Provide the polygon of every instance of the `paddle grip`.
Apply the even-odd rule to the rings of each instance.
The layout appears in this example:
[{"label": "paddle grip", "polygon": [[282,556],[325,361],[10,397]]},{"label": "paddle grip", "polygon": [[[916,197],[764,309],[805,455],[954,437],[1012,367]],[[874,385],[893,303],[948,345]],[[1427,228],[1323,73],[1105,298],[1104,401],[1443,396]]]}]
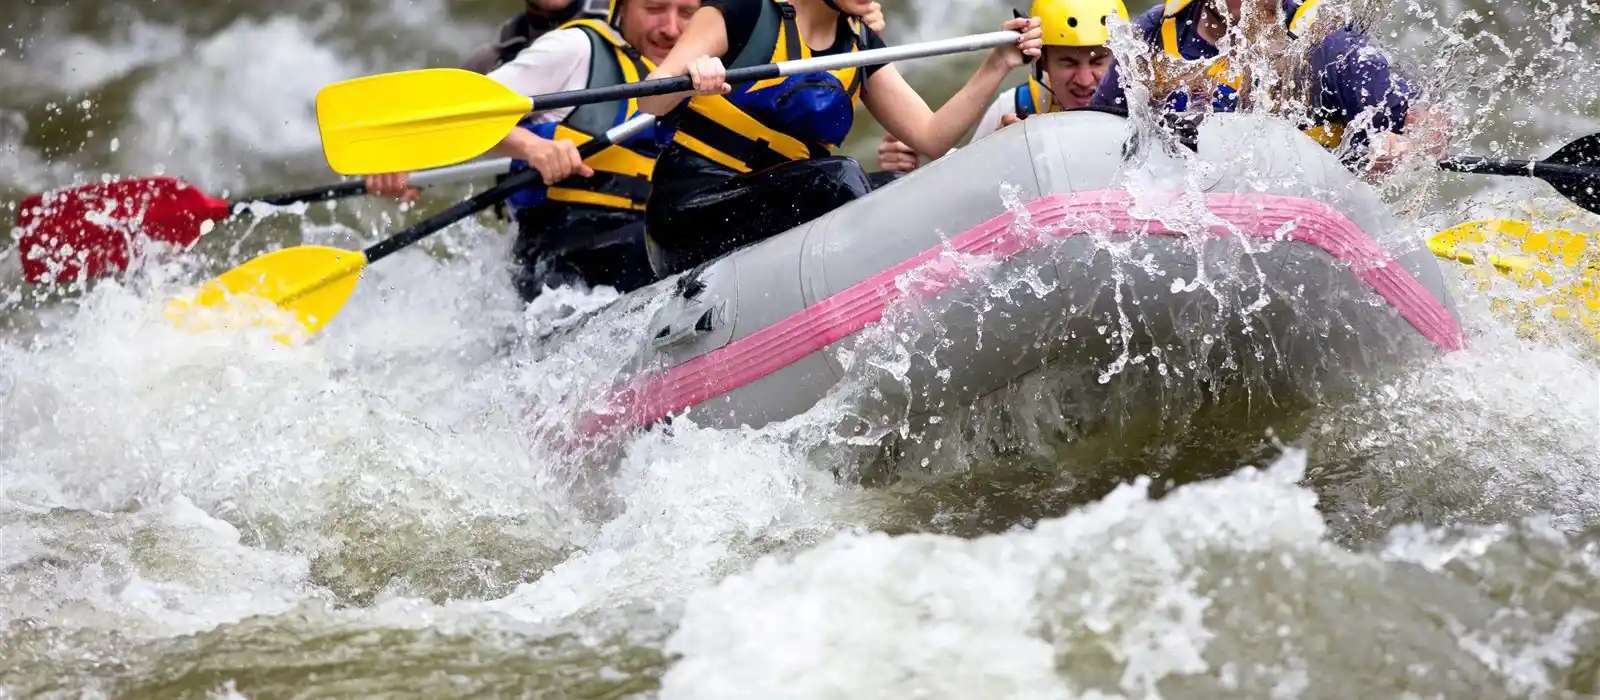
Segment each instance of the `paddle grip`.
[{"label": "paddle grip", "polygon": [[[512,175],[493,187],[451,207],[397,234],[372,245],[363,251],[369,265],[459,221],[491,207],[508,198],[518,190],[541,182],[544,176],[538,171],[531,168]],[[580,157],[586,160],[612,145],[612,139],[604,135],[578,147]]]}]

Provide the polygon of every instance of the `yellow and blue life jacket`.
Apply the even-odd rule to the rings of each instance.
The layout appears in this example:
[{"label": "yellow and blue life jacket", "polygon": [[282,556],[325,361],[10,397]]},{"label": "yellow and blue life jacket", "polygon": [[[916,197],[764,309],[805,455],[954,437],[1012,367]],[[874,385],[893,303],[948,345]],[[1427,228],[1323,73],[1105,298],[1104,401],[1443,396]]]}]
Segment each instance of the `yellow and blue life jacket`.
[{"label": "yellow and blue life jacket", "polygon": [[1036,76],[1030,76],[1027,82],[1016,87],[1014,93],[1015,114],[1020,118],[1026,118],[1037,114],[1063,111],[1062,107],[1056,102],[1052,93],[1046,86],[1039,82]]},{"label": "yellow and blue life jacket", "polygon": [[[678,111],[673,141],[680,146],[742,174],[791,161],[827,156],[842,143],[851,130],[865,74],[861,68],[846,68],[833,71],[778,77],[732,88],[728,95],[697,95]],[[782,0],[765,0],[753,34],[739,55],[727,62],[727,69],[810,58],[812,54],[798,32],[794,8]],[[849,36],[838,36],[837,41],[850,41],[852,54],[864,48],[863,27],[858,18],[848,18]]]},{"label": "yellow and blue life jacket", "polygon": [[[1238,93],[1243,75],[1230,69],[1226,56],[1215,58],[1205,74],[1217,83],[1212,93],[1212,107],[1214,111],[1223,112],[1237,111]],[[1192,4],[1195,0],[1166,0],[1159,32],[1162,49],[1167,56],[1179,60],[1188,60],[1181,54],[1178,21],[1178,15]],[[1283,8],[1288,19],[1284,25],[1292,38],[1308,29],[1313,22],[1320,0],[1308,0],[1297,5],[1294,0],[1283,0]],[[1343,140],[1344,124],[1324,123],[1302,130],[1309,136],[1327,148],[1336,148]],[[1187,111],[1188,95],[1180,91],[1168,97],[1167,106],[1171,111]]]},{"label": "yellow and blue life jacket", "polygon": [[[533,207],[549,201],[642,212],[650,192],[652,174],[659,151],[653,127],[618,144],[613,145],[585,161],[596,173],[589,177],[569,177],[556,186],[534,185],[519,191],[508,199],[511,206],[518,208]],[[651,63],[623,41],[612,26],[601,20],[583,19],[565,23],[561,28],[578,27],[590,38],[591,57],[587,88],[598,88],[636,82],[655,68]],[[637,99],[625,102],[611,102],[578,106],[562,121],[533,124],[527,118],[519,125],[544,138],[568,140],[578,147],[638,114]],[[519,170],[529,167],[525,161],[517,160],[512,165]]]}]

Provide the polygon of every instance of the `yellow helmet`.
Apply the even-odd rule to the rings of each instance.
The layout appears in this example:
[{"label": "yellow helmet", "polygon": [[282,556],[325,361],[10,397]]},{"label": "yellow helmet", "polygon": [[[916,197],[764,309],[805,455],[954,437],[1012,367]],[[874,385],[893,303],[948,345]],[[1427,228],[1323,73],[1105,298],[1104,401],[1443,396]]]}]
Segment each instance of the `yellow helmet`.
[{"label": "yellow helmet", "polygon": [[1045,46],[1065,46],[1088,47],[1104,45],[1109,39],[1108,16],[1115,14],[1127,21],[1129,16],[1123,0],[1034,0],[1029,16],[1041,18],[1042,39]]}]

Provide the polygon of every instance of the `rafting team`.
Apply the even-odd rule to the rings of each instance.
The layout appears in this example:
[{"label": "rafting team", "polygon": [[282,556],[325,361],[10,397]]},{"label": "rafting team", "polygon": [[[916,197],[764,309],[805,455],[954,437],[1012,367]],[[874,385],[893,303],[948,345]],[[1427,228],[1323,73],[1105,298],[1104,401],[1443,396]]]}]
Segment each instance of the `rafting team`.
[{"label": "rafting team", "polygon": [[[527,0],[525,11],[502,26],[498,41],[475,49],[464,65],[528,96],[689,74],[695,92],[532,113],[492,150],[540,172],[544,185],[518,192],[507,204],[519,228],[513,251],[513,279],[524,302],[561,285],[612,287],[625,293],[809,221],[920,166],[920,155],[944,155],[975,124],[974,141],[1031,115],[1089,106],[1124,107],[1125,95],[1108,43],[1108,16],[1130,17],[1122,0],[1035,0],[1028,18],[1012,18],[1001,27],[1018,32],[1017,43],[994,48],[961,90],[934,112],[892,64],[788,76],[736,87],[725,83],[725,69],[882,48],[883,15],[878,1],[856,0]],[[1416,101],[1415,91],[1354,28],[1344,27],[1326,34],[1300,61],[1300,74],[1311,76],[1300,119],[1307,134],[1366,172],[1384,173],[1409,151],[1441,155],[1448,138],[1439,124],[1444,114]],[[1244,2],[1281,4],[1287,36],[1303,35],[1320,0],[1167,0],[1130,20],[1152,49],[1180,62],[1215,58],[1218,42],[1241,16]],[[1204,88],[1173,89],[1165,107],[1185,112],[1190,98],[1210,99],[1213,111],[1235,111],[1241,99],[1238,81],[1221,60],[1203,64]],[[831,155],[851,130],[857,105],[862,103],[887,132],[878,149],[878,172],[869,174],[852,158]],[[574,144],[592,138],[642,112],[662,116],[657,126],[584,162]],[[369,176],[368,191],[408,199],[417,196],[402,173]],[[1030,79],[989,102],[1010,71],[1037,57]]]}]

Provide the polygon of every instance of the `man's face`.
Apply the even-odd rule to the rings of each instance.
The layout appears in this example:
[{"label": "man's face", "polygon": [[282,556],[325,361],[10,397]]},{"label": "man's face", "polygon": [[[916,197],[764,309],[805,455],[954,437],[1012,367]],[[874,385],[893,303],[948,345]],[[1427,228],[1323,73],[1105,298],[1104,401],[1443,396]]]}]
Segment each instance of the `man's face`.
[{"label": "man's face", "polygon": [[627,42],[654,63],[659,63],[666,58],[690,20],[700,6],[700,0],[627,0],[623,5],[620,31]]},{"label": "man's face", "polygon": [[1111,52],[1104,46],[1086,47],[1047,46],[1044,51],[1044,68],[1051,89],[1058,103],[1067,108],[1073,108],[1087,106],[1100,82],[1108,70],[1111,60]]}]

